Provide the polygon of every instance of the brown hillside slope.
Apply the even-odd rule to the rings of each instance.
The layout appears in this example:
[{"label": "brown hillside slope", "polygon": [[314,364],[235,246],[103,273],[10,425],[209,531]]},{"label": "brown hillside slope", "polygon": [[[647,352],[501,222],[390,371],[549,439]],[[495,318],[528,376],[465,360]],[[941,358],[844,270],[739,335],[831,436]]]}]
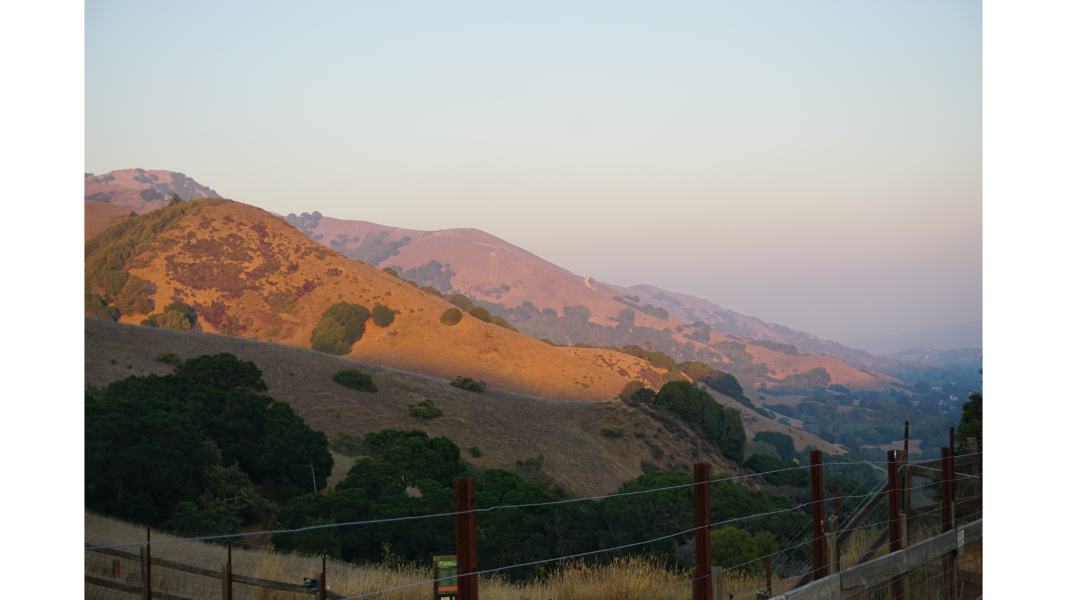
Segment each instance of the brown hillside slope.
[{"label": "brown hillside slope", "polygon": [[129,216],[132,211],[127,207],[108,203],[85,200],[85,236],[86,240],[107,228],[121,221]]},{"label": "brown hillside slope", "polygon": [[[193,211],[141,246],[125,262],[124,269],[150,283],[151,312],[158,313],[170,302],[183,301],[196,308],[202,331],[257,338],[308,349],[312,330],[327,307],[341,300],[373,308],[378,302],[396,311],[395,321],[385,329],[368,320],[366,333],[349,354],[350,358],[437,377],[469,376],[510,391],[563,400],[611,400],[629,380],[613,372],[582,361],[550,345],[466,315],[455,327],[441,324],[440,316],[453,305],[368,265],[323,248],[280,219],[260,209],[233,201],[211,201],[173,207]],[[174,212],[170,208],[133,218],[159,220]],[[147,313],[122,316],[122,323],[141,323]],[[87,243],[96,248],[96,237]]]},{"label": "brown hillside slope", "polygon": [[[619,324],[612,319],[628,306],[613,298],[640,294],[640,303],[664,309],[670,316],[667,320],[636,311],[634,326],[662,330],[669,327],[675,350],[659,347],[679,361],[694,357],[734,374],[748,391],[763,386],[777,388],[784,377],[822,367],[832,377],[828,385],[840,384],[855,390],[886,390],[897,380],[884,374],[861,370],[831,356],[804,351],[798,357],[751,345],[747,349],[755,365],[766,365],[766,374],[733,363],[728,357],[719,357],[723,364],[714,364],[709,358],[721,353],[708,345],[729,340],[727,334],[792,343],[804,343],[823,350],[834,345],[819,338],[728,311],[706,301],[644,285],[632,289],[586,279],[499,238],[475,229],[454,229],[431,232],[387,227],[364,221],[341,220],[323,216],[311,219],[291,215],[288,220],[314,239],[341,252],[375,262],[379,267],[394,266],[397,271],[424,268],[435,260],[453,274],[431,284],[448,293],[464,293],[474,299],[516,307],[527,301],[539,309],[552,308],[562,314],[564,306],[583,306],[590,309],[592,323],[614,327]],[[713,331],[708,344],[682,337],[693,329],[685,327],[700,319],[721,331]],[[691,356],[685,356],[677,350],[689,345]],[[523,331],[526,325],[517,321],[512,324]]]},{"label": "brown hillside slope", "polygon": [[163,170],[137,169],[116,170],[99,176],[85,174],[85,200],[97,202],[106,201],[112,205],[125,207],[140,214],[164,207],[171,196],[176,193],[184,200],[214,197],[219,197],[218,193],[181,173]]},{"label": "brown hillside slope", "polygon": [[[450,278],[450,285],[437,287],[445,293],[462,293],[477,299],[512,306],[528,301],[541,309],[552,308],[562,314],[565,306],[584,306],[590,309],[592,322],[614,326],[609,317],[616,317],[625,306],[612,299],[617,293],[603,285],[562,268],[506,241],[476,229],[451,229],[431,232],[387,227],[368,222],[321,217],[313,226],[303,229],[322,244],[354,257],[360,258],[381,268],[398,266],[406,270],[426,265],[435,260],[450,267],[455,274]],[[637,312],[635,325],[659,328],[680,326],[681,321],[667,321]],[[390,242],[398,245],[394,254],[374,254],[374,249]]]},{"label": "brown hillside slope", "polygon": [[[581,495],[606,494],[642,473],[641,461],[654,465],[658,470],[687,469],[693,462],[708,461],[716,473],[740,474],[739,467],[723,457],[682,423],[649,407],[632,408],[620,403],[565,402],[514,394],[491,387],[485,393],[475,394],[449,386],[445,380],[400,371],[291,346],[226,336],[126,325],[99,319],[85,318],[85,374],[88,384],[99,386],[134,375],[167,374],[172,368],[156,359],[161,352],[176,352],[182,359],[226,351],[260,366],[271,397],[288,403],[312,426],[332,437],[342,432],[357,436],[385,428],[421,429],[433,436],[444,435],[463,448],[478,446],[483,457],[474,459],[465,450],[464,457],[479,467],[511,468],[517,460],[544,455],[544,470]],[[380,392],[371,394],[354,391],[331,382],[334,371],[353,367],[372,374]],[[409,405],[430,397],[445,415],[425,424],[407,415]],[[624,437],[609,440],[599,432],[604,427],[623,428]],[[662,458],[653,458],[651,443],[663,449]]]},{"label": "brown hillside slope", "polygon": [[825,354],[857,368],[868,369],[888,369],[897,367],[896,361],[878,356],[806,333],[723,308],[707,300],[645,284],[619,289],[631,292],[640,292],[643,300],[665,309],[672,315],[688,323],[699,320],[709,324],[716,331],[756,340],[767,340],[796,346],[800,349],[817,354]]}]

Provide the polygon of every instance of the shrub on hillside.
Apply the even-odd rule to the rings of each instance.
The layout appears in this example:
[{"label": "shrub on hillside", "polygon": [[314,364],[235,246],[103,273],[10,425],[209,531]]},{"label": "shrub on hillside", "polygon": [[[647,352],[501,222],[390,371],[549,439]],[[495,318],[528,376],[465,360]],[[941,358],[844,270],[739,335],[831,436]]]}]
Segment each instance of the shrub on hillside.
[{"label": "shrub on hillside", "polygon": [[627,383],[619,394],[619,399],[624,400],[630,400],[634,393],[645,387],[644,382],[637,380],[632,380]]},{"label": "shrub on hillside", "polygon": [[354,369],[346,369],[335,372],[332,377],[333,381],[343,386],[359,391],[373,393],[378,392],[378,387],[373,383],[371,375]]},{"label": "shrub on hillside", "polygon": [[476,306],[470,309],[469,313],[472,317],[476,318],[485,322],[491,322],[493,317],[489,311],[483,307],[479,306]]},{"label": "shrub on hillside", "polygon": [[154,286],[148,281],[134,275],[129,275],[120,293],[115,297],[114,306],[120,310],[123,315],[130,316],[137,314],[149,314],[154,307],[154,302],[149,296],[154,293]]},{"label": "shrub on hillside", "polygon": [[479,393],[484,392],[486,388],[486,383],[477,381],[469,377],[458,377],[449,383],[455,387],[469,391]]},{"label": "shrub on hillside", "polygon": [[615,439],[619,438],[624,437],[625,431],[621,428],[614,428],[606,427],[601,429],[601,434],[605,437],[609,439]]},{"label": "shrub on hillside", "polygon": [[107,319],[114,321],[118,321],[121,316],[121,311],[117,308],[112,306],[108,306],[106,301],[98,295],[87,293],[85,296],[85,309],[84,314],[89,317]]},{"label": "shrub on hillside", "polygon": [[499,317],[493,316],[490,321],[493,324],[504,328],[512,331],[519,332],[519,330],[512,325],[508,321],[504,319]]},{"label": "shrub on hillside", "polygon": [[372,318],[375,324],[384,328],[389,326],[394,321],[395,315],[395,311],[382,304],[378,304],[371,311]]},{"label": "shrub on hillside", "polygon": [[163,352],[157,357],[157,361],[174,366],[178,366],[182,364],[180,357],[174,352]]},{"label": "shrub on hillside", "polygon": [[469,311],[474,306],[472,301],[466,295],[460,294],[456,294],[446,298],[450,302],[465,311]]},{"label": "shrub on hillside", "polygon": [[330,306],[323,312],[322,317],[311,333],[312,349],[338,355],[347,354],[355,342],[360,340],[365,330],[365,322],[372,314],[365,306],[343,302],[339,302]]},{"label": "shrub on hillside", "polygon": [[409,416],[416,418],[424,422],[443,416],[443,411],[435,405],[431,399],[427,398],[418,403],[409,405]]},{"label": "shrub on hillside", "polygon": [[459,308],[450,308],[444,311],[440,319],[440,323],[450,326],[458,324],[462,320],[463,314]]},{"label": "shrub on hillside", "polygon": [[482,456],[482,454],[480,450],[477,446],[472,446],[468,448],[468,450],[472,457],[473,457],[477,458]]}]

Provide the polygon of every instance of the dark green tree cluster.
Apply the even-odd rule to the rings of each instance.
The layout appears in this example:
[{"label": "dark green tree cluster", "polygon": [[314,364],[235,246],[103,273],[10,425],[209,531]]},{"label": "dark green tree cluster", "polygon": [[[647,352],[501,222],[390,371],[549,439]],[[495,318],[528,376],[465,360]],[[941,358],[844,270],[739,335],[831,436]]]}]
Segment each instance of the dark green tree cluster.
[{"label": "dark green tree cluster", "polygon": [[788,485],[804,489],[810,485],[810,477],[807,469],[792,462],[785,462],[768,455],[754,454],[742,463],[745,467],[759,473],[769,473],[763,476],[766,481],[775,485]]},{"label": "dark green tree cluster", "polygon": [[375,324],[380,327],[385,328],[392,324],[395,318],[395,311],[382,304],[378,304],[372,309],[371,314],[372,318]]},{"label": "dark green tree cluster", "polygon": [[370,374],[362,372],[356,369],[346,369],[335,372],[331,378],[334,382],[354,390],[371,393],[376,393],[379,389],[374,383]]},{"label": "dark green tree cluster", "polygon": [[956,437],[955,441],[958,453],[962,454],[966,452],[967,437],[975,437],[979,444],[983,444],[982,431],[982,393],[974,392],[969,395],[968,400],[962,406],[960,418],[956,430]]},{"label": "dark green tree cluster", "polygon": [[738,462],[744,460],[744,448],[746,439],[740,414],[736,409],[724,408],[707,393],[697,388],[687,381],[672,381],[665,384],[654,397],[653,403],[665,407],[675,413],[684,421],[698,427],[709,441],[719,446],[724,456]]},{"label": "dark green tree cluster", "polygon": [[769,431],[762,431],[755,434],[752,441],[767,443],[775,447],[780,457],[784,461],[791,461],[798,456],[793,438],[785,433]]},{"label": "dark green tree cluster", "polygon": [[497,325],[506,329],[518,332],[519,330],[506,320],[500,317],[493,315],[489,310],[482,306],[476,305],[468,296],[461,294],[456,294],[443,297],[459,308],[449,309],[444,312],[441,318],[442,323],[448,325],[456,325],[462,318],[462,311],[482,321]]},{"label": "dark green tree cluster", "polygon": [[443,324],[450,326],[456,325],[462,320],[463,312],[458,308],[453,307],[445,310],[442,314],[440,321]]},{"label": "dark green tree cluster", "polygon": [[166,328],[182,330],[188,330],[195,326],[197,319],[197,315],[196,310],[186,303],[180,302],[173,302],[164,308],[164,312],[152,315],[140,322],[142,326]]},{"label": "dark green tree cluster", "polygon": [[[334,304],[327,308],[313,330],[311,336],[312,349],[338,355],[344,355],[351,351],[352,345],[361,339],[365,331],[367,320],[371,318],[372,314],[365,306],[342,301]],[[383,320],[393,312],[383,305],[378,314],[374,321]]]},{"label": "dark green tree cluster", "polygon": [[176,366],[172,375],[126,378],[102,389],[86,388],[85,426],[85,496],[87,509],[111,516],[192,534],[232,532],[236,526],[252,523],[269,524],[274,510],[269,501],[279,503],[324,486],[334,464],[323,433],[312,429],[286,404],[263,394],[268,390],[256,365],[226,353],[190,359]]},{"label": "dark green tree cluster", "polygon": [[[442,518],[376,524],[362,527],[328,528],[294,534],[276,534],[273,540],[278,548],[316,554],[325,551],[346,561],[382,561],[386,546],[398,559],[426,564],[433,555],[454,553],[453,477],[472,476],[470,466],[461,460],[459,448],[445,438],[431,438],[423,432],[387,430],[366,436],[362,446],[368,456],[357,460],[345,479],[331,493],[293,498],[279,515],[280,526],[287,528],[351,521],[442,513]],[[654,553],[685,569],[692,565],[678,562],[678,544],[693,534],[670,535],[693,527],[693,476],[678,472],[646,474],[619,487],[618,493],[651,491],[645,494],[610,496],[601,500],[519,508],[505,508],[512,505],[544,503],[559,498],[533,478],[540,474],[540,459],[521,461],[513,470],[487,469],[476,474],[476,496],[479,509],[500,507],[478,515],[479,567],[492,568],[545,559],[568,553],[582,553],[629,544],[635,545],[615,555]],[[787,541],[811,518],[799,511],[788,511],[787,500],[748,490],[734,482],[713,481],[710,486],[713,522],[770,512],[778,513],[738,522],[735,529],[715,528],[722,546],[741,556],[770,554]],[[513,577],[537,576],[534,569],[511,571]],[[589,561],[611,561],[612,554],[590,556]],[[667,539],[642,543],[662,536]],[[732,560],[724,554],[721,561]]]}]

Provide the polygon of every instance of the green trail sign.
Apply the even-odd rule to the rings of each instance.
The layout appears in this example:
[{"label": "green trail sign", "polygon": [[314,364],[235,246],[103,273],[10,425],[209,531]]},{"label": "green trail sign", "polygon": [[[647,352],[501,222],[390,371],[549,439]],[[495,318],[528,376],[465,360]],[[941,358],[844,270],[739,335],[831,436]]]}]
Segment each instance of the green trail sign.
[{"label": "green trail sign", "polygon": [[457,580],[458,562],[455,555],[449,556],[437,556],[433,558],[433,571],[434,587],[433,600],[437,600],[447,598],[454,600],[458,592],[458,584]]}]

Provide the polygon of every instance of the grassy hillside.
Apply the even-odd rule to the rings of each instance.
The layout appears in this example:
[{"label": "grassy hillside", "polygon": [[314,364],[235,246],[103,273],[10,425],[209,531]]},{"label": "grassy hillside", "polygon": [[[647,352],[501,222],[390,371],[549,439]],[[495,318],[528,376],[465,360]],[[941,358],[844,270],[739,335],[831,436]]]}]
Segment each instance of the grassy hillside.
[{"label": "grassy hillside", "polygon": [[131,210],[127,207],[106,202],[98,202],[86,200],[84,204],[85,228],[85,239],[87,240],[109,227],[125,219],[131,214]]},{"label": "grassy hillside", "polygon": [[[544,455],[544,471],[582,496],[612,492],[624,482],[639,476],[645,468],[687,470],[693,462],[708,461],[716,473],[740,473],[738,465],[724,459],[716,448],[700,440],[692,430],[664,410],[649,406],[631,407],[621,403],[564,402],[510,393],[491,386],[481,395],[451,387],[448,381],[275,343],[185,331],[142,327],[89,318],[85,320],[85,371],[87,383],[98,386],[133,375],[169,373],[172,367],[156,360],[161,352],[175,352],[182,358],[228,351],[243,360],[252,360],[261,368],[271,396],[287,403],[313,427],[323,430],[331,438],[342,432],[358,436],[385,428],[422,429],[432,436],[445,435],[462,448],[477,446],[483,455],[478,459],[465,452],[463,457],[479,467],[511,468],[516,461]],[[331,380],[332,373],[348,367],[371,373],[380,392],[369,394],[342,387]],[[409,405],[430,397],[443,412],[443,416],[424,423],[408,415]],[[600,432],[605,427],[623,430],[623,437],[607,438]]]},{"label": "grassy hillside", "polygon": [[86,173],[85,178],[85,200],[124,207],[139,214],[165,207],[171,195],[176,194],[183,200],[214,197],[219,197],[218,193],[181,173],[163,170],[148,170],[136,168],[112,171],[98,176]]},{"label": "grassy hillside", "polygon": [[394,321],[383,328],[368,320],[365,332],[347,357],[437,377],[467,376],[487,382],[489,386],[544,397],[571,400],[609,400],[615,397],[629,379],[580,360],[548,344],[468,315],[452,327],[441,322],[441,315],[454,305],[373,267],[318,245],[284,221],[258,208],[226,200],[210,199],[177,205],[126,220],[86,242],[87,292],[99,295],[122,309],[121,322],[136,324],[174,302],[184,302],[197,310],[197,326],[206,332],[260,339],[306,348],[311,347],[311,335],[327,307],[342,301],[371,308],[381,303],[396,312]]},{"label": "grassy hillside", "polygon": [[[476,229],[454,229],[431,232],[387,227],[363,221],[333,219],[317,213],[287,216],[287,221],[318,243],[382,268],[391,267],[406,279],[450,293],[462,293],[531,336],[563,344],[585,343],[598,346],[649,343],[654,350],[665,351],[677,360],[700,360],[735,375],[747,389],[762,387],[773,389],[795,383],[785,378],[822,367],[831,378],[817,386],[842,385],[854,390],[877,391],[891,389],[896,379],[871,371],[873,362],[861,363],[865,371],[840,361],[868,357],[866,353],[727,310],[703,300],[646,286],[627,288],[599,282],[566,270],[506,241]],[[748,342],[763,340],[794,346],[790,355],[768,347],[735,356],[714,345],[728,341]],[[693,327],[697,320],[707,325]]]}]

